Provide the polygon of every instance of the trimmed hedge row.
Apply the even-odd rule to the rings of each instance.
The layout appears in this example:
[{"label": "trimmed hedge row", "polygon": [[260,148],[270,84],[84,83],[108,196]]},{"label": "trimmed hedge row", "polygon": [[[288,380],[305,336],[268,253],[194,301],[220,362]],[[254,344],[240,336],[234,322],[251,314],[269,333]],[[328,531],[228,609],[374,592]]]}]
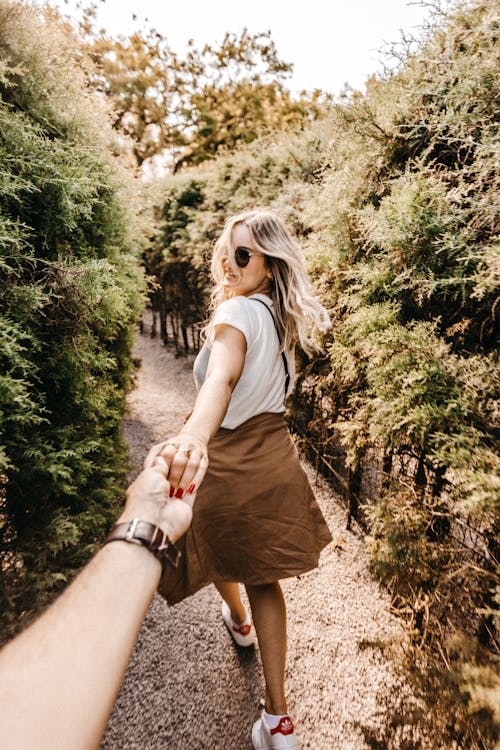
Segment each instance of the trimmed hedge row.
[{"label": "trimmed hedge row", "polygon": [[133,327],[143,305],[143,282],[136,251],[138,236],[130,209],[125,180],[111,154],[112,132],[109,117],[99,98],[90,94],[86,82],[85,61],[67,30],[32,6],[0,0],[0,561],[0,595],[3,637],[7,637],[55,594],[88,558],[114,514],[114,506],[120,494],[127,458],[119,430],[132,370],[131,349]]}]

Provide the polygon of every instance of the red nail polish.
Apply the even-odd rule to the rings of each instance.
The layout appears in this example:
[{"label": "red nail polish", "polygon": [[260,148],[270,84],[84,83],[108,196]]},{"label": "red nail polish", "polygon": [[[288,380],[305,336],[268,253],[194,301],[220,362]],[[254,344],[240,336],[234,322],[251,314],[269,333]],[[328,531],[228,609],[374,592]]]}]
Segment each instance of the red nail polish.
[{"label": "red nail polish", "polygon": [[172,498],[174,494],[175,488],[171,485],[170,484],[169,493],[169,497]]},{"label": "red nail polish", "polygon": [[184,491],[180,488],[176,490],[175,496],[176,498],[181,499],[184,493]]},{"label": "red nail polish", "polygon": [[196,488],[195,484],[191,484],[188,488],[188,491],[187,489],[188,494],[193,494]]}]

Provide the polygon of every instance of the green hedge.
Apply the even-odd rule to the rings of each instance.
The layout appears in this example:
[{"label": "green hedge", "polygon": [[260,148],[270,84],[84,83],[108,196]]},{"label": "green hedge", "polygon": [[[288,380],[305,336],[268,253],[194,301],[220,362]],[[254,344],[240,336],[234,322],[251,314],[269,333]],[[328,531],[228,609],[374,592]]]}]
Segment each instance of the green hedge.
[{"label": "green hedge", "polygon": [[90,555],[112,518],[126,467],[126,455],[119,429],[132,370],[131,351],[133,327],[143,305],[143,282],[137,258],[136,222],[127,206],[132,192],[111,153],[114,149],[109,117],[98,97],[88,93],[84,60],[75,39],[55,20],[44,18],[39,10],[27,4],[0,1],[0,472],[2,479],[0,519],[0,593],[3,637],[14,631],[58,591]]}]

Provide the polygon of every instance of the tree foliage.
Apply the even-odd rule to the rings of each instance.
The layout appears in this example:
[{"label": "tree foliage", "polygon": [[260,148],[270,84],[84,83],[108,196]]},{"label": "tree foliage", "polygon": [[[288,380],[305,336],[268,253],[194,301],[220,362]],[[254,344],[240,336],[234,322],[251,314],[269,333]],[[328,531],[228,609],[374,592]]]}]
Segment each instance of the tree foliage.
[{"label": "tree foliage", "polygon": [[109,115],[96,96],[89,93],[85,62],[74,41],[57,22],[44,19],[35,7],[0,0],[0,471],[2,482],[0,493],[0,595],[4,638],[55,594],[87,558],[113,516],[126,461],[119,426],[124,407],[124,393],[130,380],[132,327],[142,305],[142,283],[134,247],[137,240],[135,221],[126,206],[132,195],[125,192],[124,179],[110,155],[112,133]]},{"label": "tree foliage", "polygon": [[176,120],[175,113],[179,106],[180,62],[161,35],[153,30],[146,33],[137,32],[128,37],[115,39],[105,34],[94,34],[88,46],[88,51],[95,64],[95,74],[92,79],[95,88],[106,95],[112,103],[115,129],[129,139],[136,162],[140,166],[147,160],[168,148],[174,148],[182,144],[182,136]]},{"label": "tree foliage", "polygon": [[311,95],[304,93],[295,100],[285,86],[285,81],[293,66],[280,60],[269,32],[251,35],[245,28],[240,36],[226,34],[219,48],[207,44],[200,52],[191,41],[184,67],[184,86],[181,118],[184,149],[181,153],[175,167],[198,164],[224,151],[231,151],[241,143],[248,143],[269,132],[294,127],[318,116],[321,110],[321,94],[318,90]]},{"label": "tree foliage", "polygon": [[318,116],[323,98],[319,91],[294,99],[284,83],[293,66],[281,60],[269,32],[250,34],[245,28],[240,35],[226,33],[220,45],[205,45],[199,50],[191,39],[185,57],[181,57],[170,48],[167,38],[154,29],[134,32],[130,37],[115,38],[104,32],[96,30],[94,21],[95,9],[91,6],[83,17],[82,30],[87,39],[87,49],[96,66],[94,85],[111,99],[115,113],[114,127],[132,141],[133,155],[139,165],[155,157],[169,156],[167,160],[174,171],[185,165],[200,163],[242,142],[249,142],[271,130],[298,125]]}]

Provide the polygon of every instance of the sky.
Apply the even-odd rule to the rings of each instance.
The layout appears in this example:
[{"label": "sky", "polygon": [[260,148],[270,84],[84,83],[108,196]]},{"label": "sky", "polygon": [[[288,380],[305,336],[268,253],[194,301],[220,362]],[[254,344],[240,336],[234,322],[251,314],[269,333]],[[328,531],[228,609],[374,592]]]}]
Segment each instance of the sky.
[{"label": "sky", "polygon": [[[406,35],[417,31],[422,22],[430,16],[430,8],[401,0],[228,0],[106,0],[99,3],[98,24],[114,36],[120,34],[127,35],[137,28],[154,26],[167,40],[171,48],[181,55],[191,37],[199,47],[207,43],[221,42],[226,31],[240,34],[244,26],[252,33],[270,30],[280,58],[294,64],[294,74],[287,82],[292,93],[319,88],[337,96],[346,84],[363,91],[366,78],[382,69],[380,50],[385,44],[399,41],[402,30]],[[58,7],[69,15],[75,15],[76,0],[48,0],[47,4]]]}]

